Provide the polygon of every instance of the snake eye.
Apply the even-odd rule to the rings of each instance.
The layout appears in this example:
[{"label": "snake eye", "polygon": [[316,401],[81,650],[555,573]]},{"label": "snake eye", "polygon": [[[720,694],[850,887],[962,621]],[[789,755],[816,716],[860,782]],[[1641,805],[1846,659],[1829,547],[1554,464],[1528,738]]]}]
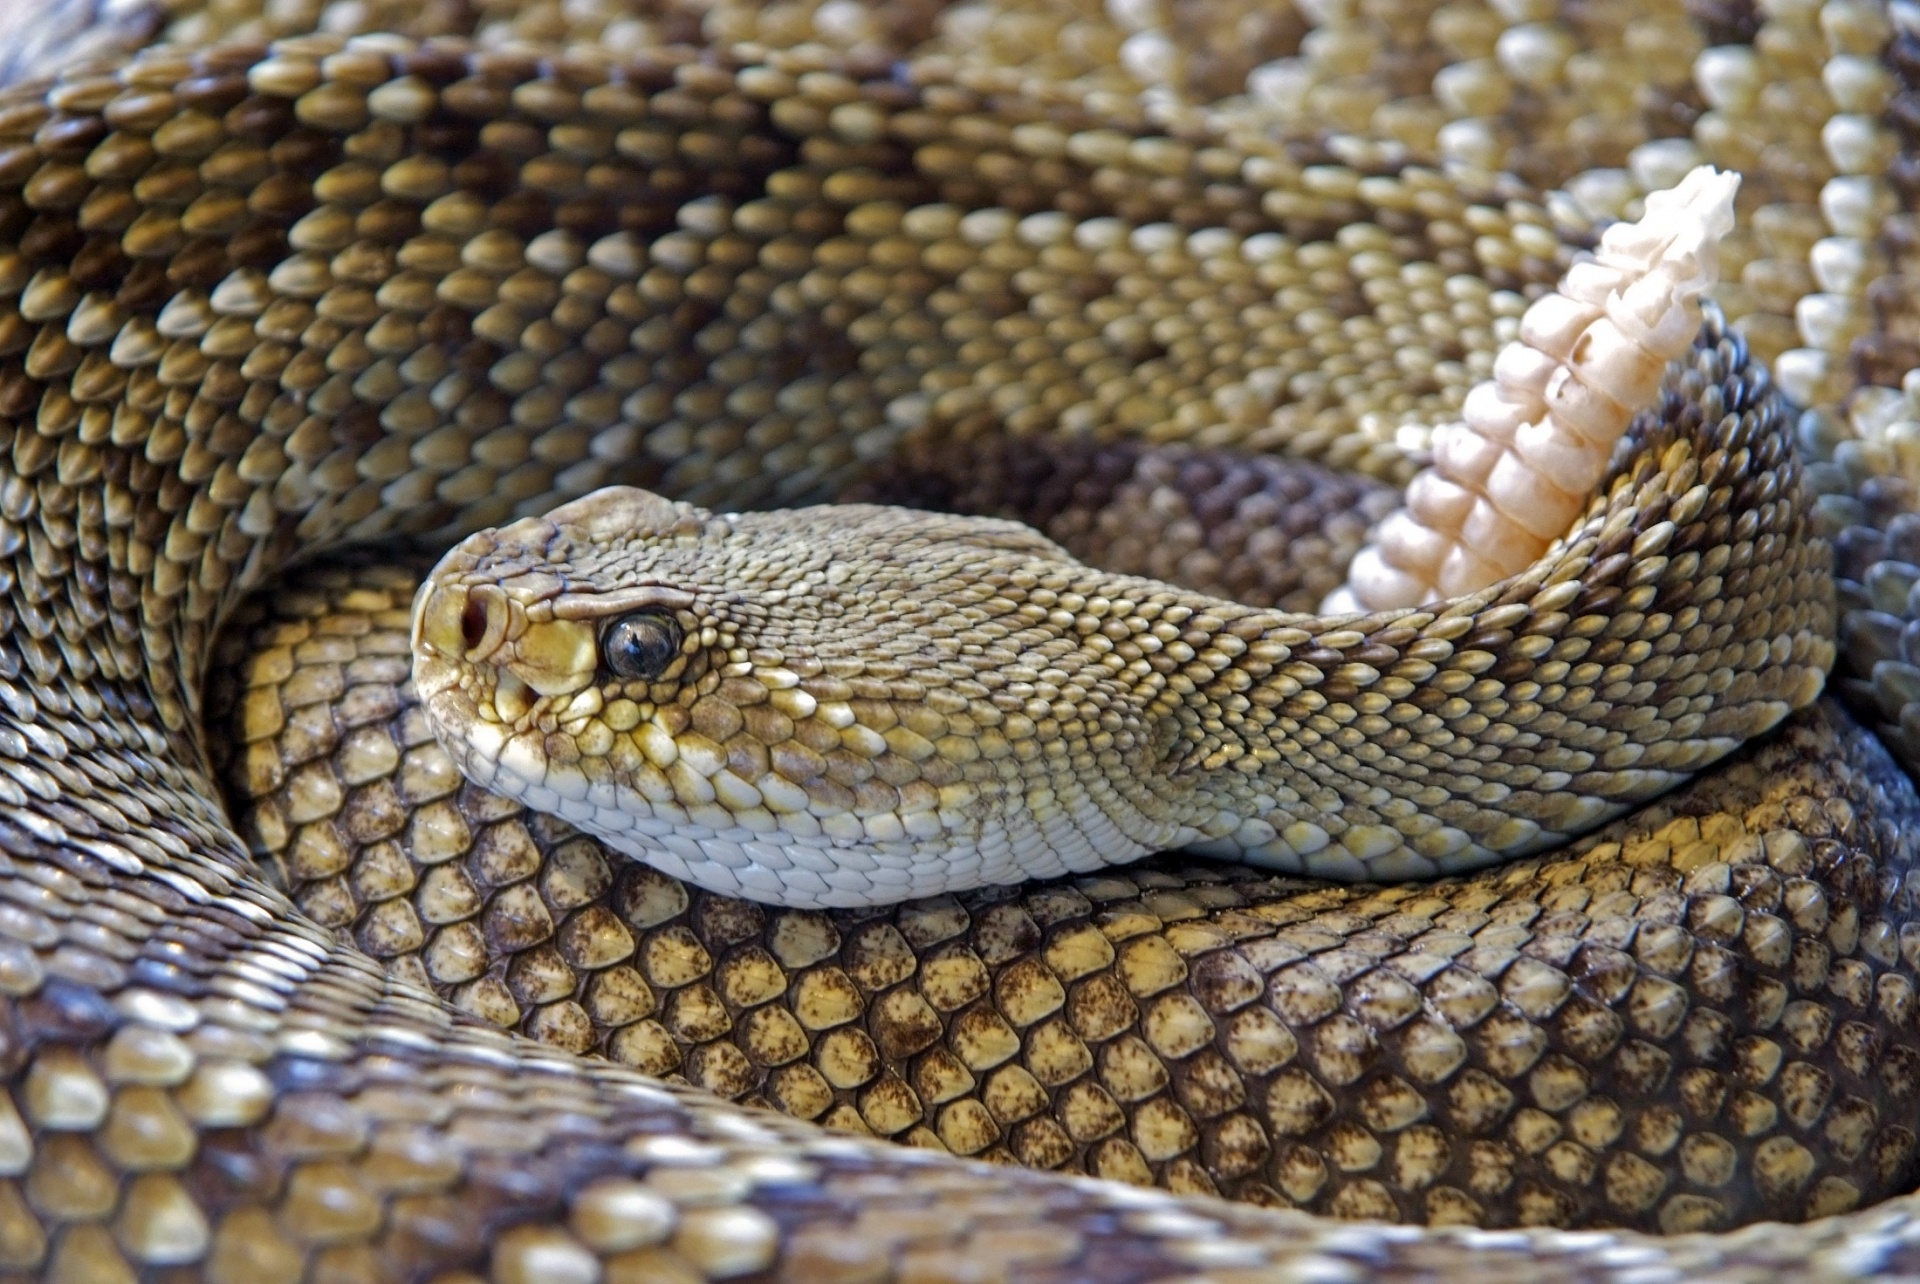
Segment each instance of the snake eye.
[{"label": "snake eye", "polygon": [[655,612],[637,612],[618,618],[605,632],[602,643],[603,660],[613,674],[624,679],[650,681],[658,679],[678,656],[683,635],[681,626],[671,617]]}]

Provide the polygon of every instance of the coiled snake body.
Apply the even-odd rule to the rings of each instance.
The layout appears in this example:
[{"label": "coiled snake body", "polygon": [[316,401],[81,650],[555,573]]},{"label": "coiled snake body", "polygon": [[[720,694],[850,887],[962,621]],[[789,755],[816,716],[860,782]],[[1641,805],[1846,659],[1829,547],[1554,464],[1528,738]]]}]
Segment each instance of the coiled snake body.
[{"label": "coiled snake body", "polygon": [[[803,502],[859,488],[951,489],[955,453],[1015,479],[991,498],[1096,545],[1124,523],[1174,518],[1138,567],[1232,597],[1322,592],[1197,545],[1286,488],[1353,501],[1358,483],[1218,462],[1218,448],[1267,449],[1398,479],[1577,240],[1702,149],[1750,172],[1741,273],[1577,531],[1542,567],[1414,625],[1311,630],[1292,653],[1300,725],[1365,761],[1334,709],[1402,659],[1438,672],[1404,724],[1464,763],[1521,765],[1548,732],[1608,770],[1689,771],[1812,699],[1836,629],[1828,540],[1838,548],[1845,693],[1905,752],[1915,528],[1904,478],[1920,416],[1891,386],[1914,361],[1904,262],[1908,37],[1865,5],[1608,19],[1470,10],[1212,14],[1188,37],[1156,9],[867,9],[837,1],[766,9],[435,4],[22,10],[11,75],[50,73],[0,101],[0,554],[0,968],[9,1095],[0,1101],[0,1269],[57,1280],[1307,1278],[1506,1268],[1537,1276],[1850,1275],[1906,1262],[1920,1072],[1909,873],[1920,800],[1883,745],[1828,701],[1564,852],[1442,883],[1349,890],[1166,867],[835,916],[758,909],[624,867],[459,782],[392,688],[410,581],[386,569],[321,582],[345,623],[284,623],[242,678],[229,778],[264,796],[247,829],[285,883],[265,878],[226,816],[200,724],[212,634],[245,593],[316,550],[404,535],[431,544],[625,480],[714,507]],[[815,1119],[974,1155],[1171,1185],[1179,1194],[968,1164],[739,1109],[633,1064]],[[833,673],[861,718],[915,728],[908,674]],[[1173,734],[1214,770],[1239,707],[1232,684]],[[1246,654],[1185,607],[1168,669]],[[1037,629],[1086,593],[1012,570]],[[880,747],[844,790],[915,787]],[[1834,107],[1816,164],[1790,102]],[[1425,1231],[1309,1213],[1535,1229]],[[1364,64],[1401,88],[1377,101],[1351,79]],[[1551,817],[1563,762],[1531,765]],[[1352,548],[1352,519],[1293,535]],[[1790,414],[1747,347],[1813,412]],[[1070,498],[1018,478],[1081,476]]]}]

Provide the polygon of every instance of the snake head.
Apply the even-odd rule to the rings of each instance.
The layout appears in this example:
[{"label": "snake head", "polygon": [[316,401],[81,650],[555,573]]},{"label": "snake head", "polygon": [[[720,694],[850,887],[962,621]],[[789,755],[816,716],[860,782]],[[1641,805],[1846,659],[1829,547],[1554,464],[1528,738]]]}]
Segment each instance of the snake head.
[{"label": "snake head", "polygon": [[[422,585],[415,602],[413,634],[417,682],[423,693],[457,686],[468,690],[481,721],[511,727],[546,717],[563,723],[601,711],[600,679],[609,675],[627,682],[675,682],[687,669],[681,652],[692,595],[673,586],[645,583],[609,592],[577,570],[577,552],[598,547],[614,537],[670,540],[697,532],[705,515],[642,491],[616,487],[568,504],[548,515],[477,534],[455,548]],[[642,620],[654,622],[646,665],[634,664]]]},{"label": "snake head", "polygon": [[1137,780],[1157,745],[1136,674],[1103,661],[1098,576],[1039,534],[1014,523],[861,505],[721,516],[630,488],[615,488],[465,540],[440,562],[415,599],[414,682],[436,733],[471,780],[578,824],[615,848],[711,889],[792,904],[861,905],[1112,864],[1181,838],[1181,824],[1156,816],[1122,834],[1109,817],[1165,809],[1156,797],[1120,801],[1104,779]]}]

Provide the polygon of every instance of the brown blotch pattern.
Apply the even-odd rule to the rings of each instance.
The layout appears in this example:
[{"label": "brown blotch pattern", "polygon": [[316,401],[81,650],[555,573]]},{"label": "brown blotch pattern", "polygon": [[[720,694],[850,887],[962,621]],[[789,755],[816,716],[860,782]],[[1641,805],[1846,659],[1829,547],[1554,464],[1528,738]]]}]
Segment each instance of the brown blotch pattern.
[{"label": "brown blotch pattern", "polygon": [[[762,906],[687,888],[571,830],[459,782],[422,724],[401,667],[416,575],[377,565],[321,571],[249,609],[214,693],[234,748],[227,776],[251,842],[307,914],[407,978],[495,1026],[830,1127],[973,1157],[1358,1218],[1486,1225],[1620,1225],[1670,1232],[1845,1211],[1892,1188],[1909,1170],[1916,1142],[1904,1112],[1920,1086],[1913,966],[1901,948],[1910,842],[1892,818],[1864,822],[1871,774],[1828,777],[1805,759],[1820,722],[1551,860],[1528,862],[1466,882],[1349,889],[1254,878],[1232,866],[1150,865],[1023,891],[995,890],[875,911],[812,913]],[[418,804],[410,823],[388,799]]]},{"label": "brown blotch pattern", "polygon": [[[1505,323],[1597,222],[1698,156],[1747,175],[1719,302],[1751,347],[1813,413],[1800,424],[1822,526],[1861,555],[1843,563],[1849,679],[1884,727],[1903,721],[1905,616],[1890,608],[1917,563],[1893,428],[1920,419],[1870,391],[1894,392],[1913,361],[1914,37],[1878,6],[21,1],[0,7],[0,1270],[58,1280],[1237,1280],[1523,1272],[1530,1281],[1669,1268],[1678,1275],[1913,1271],[1913,1204],[1745,1235],[1654,1241],[1623,1232],[1469,1241],[984,1169],[751,1113],[604,1061],[517,1039],[461,1014],[310,919],[254,872],[203,766],[197,698],[214,621],[297,553],[397,532],[453,533],[577,495],[613,475],[720,506],[829,493],[924,410],[926,425],[1254,447],[1393,479],[1491,361]],[[1851,1197],[1795,1148],[1841,1152],[1896,1125],[1904,958],[1873,925],[1909,895],[1887,826],[1911,831],[1911,786],[1863,735],[1817,712],[1650,816],[1645,836],[1738,813],[1765,859],[1726,860],[1729,884],[1688,887],[1688,833],[1653,842],[1682,891],[1634,934],[1634,967],[1684,987],[1721,985],[1698,935],[1735,923],[1756,964],[1731,974],[1754,1020],[1721,1060],[1709,1027],[1681,1023],[1670,1082],[1681,1125],[1636,1134],[1585,1185],[1578,1077],[1545,1055],[1527,1072],[1525,1115],[1493,1075],[1462,1090],[1477,1143],[1543,1144],[1575,1189],[1708,1220],[1762,1173],[1801,1212]],[[1319,1163],[1348,1190],[1401,1161],[1411,1098],[1330,1080],[1357,1068],[1389,996],[1348,1004],[1355,978],[1287,987],[1330,1034],[1253,1120],[1311,1120],[1318,1087],[1349,1113],[1327,1118]],[[947,1031],[986,911],[921,953],[850,951],[814,1002],[843,1037],[822,1064],[851,1080],[886,1061],[868,1015],[904,990]],[[1544,1019],[1562,964],[1501,972],[1499,1005],[1476,1026],[1503,1067],[1526,1055],[1530,1027],[1597,1049],[1621,1022],[1664,1019],[1660,987],[1606,1004],[1603,977],[1569,976],[1572,993]],[[945,203],[1013,214],[949,241],[902,297],[876,295],[854,208]],[[1084,1071],[1166,1103],[1140,1002],[1120,979],[1083,1009],[1089,1053],[1143,1046]],[[954,1012],[1071,1008],[1076,982],[1046,959]],[[1217,1019],[1167,921],[1136,974]],[[1085,269],[1031,214],[1100,224],[1091,250],[1113,284],[1082,300],[1060,283]],[[499,920],[503,941],[588,908],[555,909],[540,880]],[[707,1012],[795,1010],[786,996],[748,1003],[772,974],[749,967]],[[400,781],[368,736],[344,793]],[[924,1106],[935,1090],[876,1069],[876,1101]],[[1395,1045],[1403,1079],[1452,1055],[1440,1044]],[[1013,1025],[1027,1075],[1066,1047]],[[1590,907],[1520,910],[1543,941]],[[1169,1007],[1156,1031],[1185,1046],[1194,1011]],[[1888,1014],[1861,1082],[1858,1027]],[[1215,893],[1135,884],[1115,901]],[[932,1025],[908,997],[888,1018],[912,1032]],[[389,860],[367,879],[372,894],[405,880]],[[1433,1171],[1438,1152],[1410,1144],[1409,1173]]]}]

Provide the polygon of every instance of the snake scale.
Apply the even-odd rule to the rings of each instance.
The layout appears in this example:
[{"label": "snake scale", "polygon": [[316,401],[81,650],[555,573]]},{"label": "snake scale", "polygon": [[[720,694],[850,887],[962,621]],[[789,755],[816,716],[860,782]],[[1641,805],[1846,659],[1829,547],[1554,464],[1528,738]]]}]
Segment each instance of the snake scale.
[{"label": "snake scale", "polygon": [[[1182,1279],[1336,1281],[1478,1271],[1541,1278],[1831,1278],[1914,1269],[1919,940],[1912,864],[1920,801],[1898,762],[1920,752],[1916,408],[1901,383],[1920,358],[1911,276],[1920,41],[1906,7],[1480,3],[767,5],[32,0],[0,15],[0,270],[0,668],[0,1273],[68,1282]],[[252,606],[241,599],[318,551],[406,538],[429,549],[621,481],[722,510],[867,494],[1018,513],[1084,556],[1261,608],[1310,610],[1378,513],[1379,481],[1404,483],[1525,307],[1609,221],[1704,158],[1747,176],[1718,303],[1557,564],[1587,596],[1557,594],[1544,567],[1457,610],[1458,697],[1494,711],[1457,751],[1511,749],[1523,707],[1564,676],[1623,713],[1590,733],[1604,753],[1706,697],[1733,738],[1785,721],[1660,799],[1552,853],[1439,883],[1335,887],[1177,861],[871,910],[786,911],[687,888],[461,781],[404,688],[411,563],[383,547]],[[1334,683],[1426,653],[1390,626],[1302,651]],[[1808,704],[1837,641],[1840,697]]]}]

